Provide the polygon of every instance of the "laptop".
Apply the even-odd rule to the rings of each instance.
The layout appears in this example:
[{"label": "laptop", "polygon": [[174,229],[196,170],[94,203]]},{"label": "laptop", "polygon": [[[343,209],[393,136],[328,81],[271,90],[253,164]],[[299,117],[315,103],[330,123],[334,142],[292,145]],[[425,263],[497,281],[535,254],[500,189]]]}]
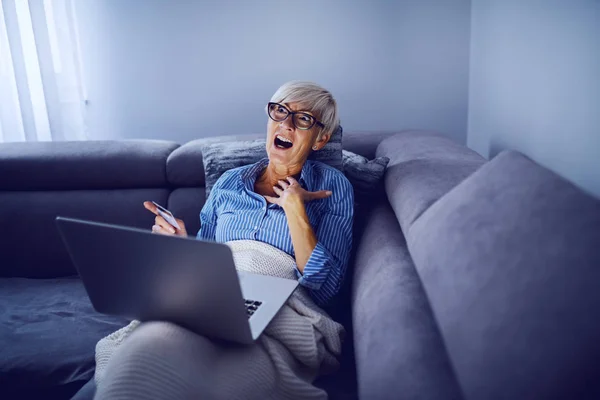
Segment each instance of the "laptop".
[{"label": "laptop", "polygon": [[56,222],[60,233],[95,310],[103,314],[116,315],[141,321],[158,320],[172,322],[207,337],[245,344],[253,343],[260,335],[297,287],[298,281],[236,271],[232,252],[226,244],[197,240],[193,238],[159,235],[145,230],[58,216]]}]

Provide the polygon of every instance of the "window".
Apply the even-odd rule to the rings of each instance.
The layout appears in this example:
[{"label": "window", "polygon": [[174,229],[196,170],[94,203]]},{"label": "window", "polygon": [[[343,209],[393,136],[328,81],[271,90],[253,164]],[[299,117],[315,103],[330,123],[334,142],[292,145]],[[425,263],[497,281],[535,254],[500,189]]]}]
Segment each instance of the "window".
[{"label": "window", "polygon": [[0,142],[70,140],[81,140],[87,138],[85,118],[86,96],[83,80],[74,0],[0,0]]}]

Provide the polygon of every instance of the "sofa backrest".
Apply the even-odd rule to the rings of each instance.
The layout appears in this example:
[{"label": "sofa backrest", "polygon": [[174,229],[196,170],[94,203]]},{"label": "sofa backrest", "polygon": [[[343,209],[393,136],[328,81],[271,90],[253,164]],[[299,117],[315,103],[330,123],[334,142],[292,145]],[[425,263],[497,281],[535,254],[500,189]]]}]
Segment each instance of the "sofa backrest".
[{"label": "sofa backrest", "polygon": [[[4,257],[0,266],[0,276],[14,276],[38,278],[66,276],[76,273],[56,228],[54,219],[57,215],[148,229],[152,226],[154,216],[141,206],[144,200],[153,200],[167,207],[185,221],[189,234],[194,235],[199,228],[199,213],[204,203],[204,172],[200,145],[209,141],[246,140],[263,137],[263,134],[208,138],[190,142],[182,146],[170,141],[139,140],[26,143],[6,143],[0,145],[0,222],[1,230],[0,253]],[[381,138],[391,133],[344,133],[344,143],[359,154],[372,155]]]},{"label": "sofa backrest", "polygon": [[53,277],[74,274],[74,269],[57,230],[54,219],[58,215],[137,227],[149,227],[152,219],[141,205],[144,200],[151,199],[166,203],[169,192],[166,176],[166,158],[178,145],[172,142],[131,140],[125,141],[57,142],[49,143],[7,143],[0,146],[0,223],[2,227],[0,243],[2,258],[0,265],[0,276]]}]

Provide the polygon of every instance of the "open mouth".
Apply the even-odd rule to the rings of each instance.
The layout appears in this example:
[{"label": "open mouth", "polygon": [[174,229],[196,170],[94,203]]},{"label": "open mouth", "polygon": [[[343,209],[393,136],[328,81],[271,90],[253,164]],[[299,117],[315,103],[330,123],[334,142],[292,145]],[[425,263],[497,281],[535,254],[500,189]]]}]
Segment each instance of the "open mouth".
[{"label": "open mouth", "polygon": [[288,149],[292,147],[293,145],[292,141],[280,135],[276,135],[274,142],[275,146],[280,149]]}]

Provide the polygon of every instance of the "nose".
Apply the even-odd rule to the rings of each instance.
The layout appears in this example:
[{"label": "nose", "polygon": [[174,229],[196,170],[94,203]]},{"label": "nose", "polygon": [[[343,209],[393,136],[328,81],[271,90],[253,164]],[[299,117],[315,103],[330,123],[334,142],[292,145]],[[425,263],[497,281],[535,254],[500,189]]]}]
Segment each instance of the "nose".
[{"label": "nose", "polygon": [[280,122],[280,127],[288,131],[292,131],[295,129],[293,125],[292,117],[290,114],[286,119]]}]

